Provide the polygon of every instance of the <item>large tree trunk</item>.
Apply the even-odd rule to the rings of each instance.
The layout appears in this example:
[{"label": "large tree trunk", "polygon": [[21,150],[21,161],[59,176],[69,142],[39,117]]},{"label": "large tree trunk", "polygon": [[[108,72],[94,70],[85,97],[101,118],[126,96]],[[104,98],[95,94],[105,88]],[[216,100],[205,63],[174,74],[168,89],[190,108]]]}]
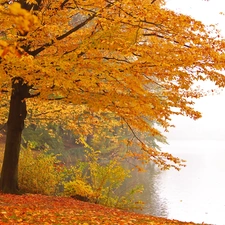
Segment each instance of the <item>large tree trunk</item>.
[{"label": "large tree trunk", "polygon": [[4,158],[2,168],[0,182],[0,188],[3,193],[19,194],[18,181],[18,168],[20,148],[22,131],[24,127],[24,121],[26,117],[27,112],[26,111],[26,105],[25,98],[29,97],[29,91],[30,87],[25,83],[22,78],[18,77],[12,79],[12,91],[11,96],[9,113],[7,125],[6,143],[5,148]]}]

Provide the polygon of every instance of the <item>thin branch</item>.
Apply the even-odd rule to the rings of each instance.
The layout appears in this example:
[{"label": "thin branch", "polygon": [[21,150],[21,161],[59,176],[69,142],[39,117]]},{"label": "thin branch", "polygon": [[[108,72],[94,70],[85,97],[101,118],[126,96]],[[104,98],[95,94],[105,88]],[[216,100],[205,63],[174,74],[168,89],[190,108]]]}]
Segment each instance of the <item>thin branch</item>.
[{"label": "thin branch", "polygon": [[159,86],[164,89],[168,89],[166,88],[162,85],[155,81],[151,78],[144,74],[142,75],[148,80],[149,80]]},{"label": "thin branch", "polygon": [[[147,34],[143,34],[143,36],[153,36],[164,39],[171,40],[169,38],[159,34],[153,33],[145,33]],[[189,48],[190,48],[192,47],[186,44],[185,44],[182,46]],[[172,40],[171,41],[177,44],[180,44],[178,41]]]},{"label": "thin branch", "polygon": [[1,89],[0,92],[3,93],[8,93],[9,91],[5,89]]},{"label": "thin branch", "polygon": [[[78,30],[86,25],[89,21],[93,20],[96,16],[96,14],[93,14],[93,15],[89,17],[83,22],[73,28],[67,32],[62,35],[57,37],[56,40],[58,41],[63,39],[67,37]],[[51,46],[55,44],[55,41],[53,40],[51,40],[51,42],[46,43],[40,47],[33,51],[28,51],[29,54],[33,56],[35,56],[41,52],[46,48]]]},{"label": "thin branch", "polygon": [[[124,117],[121,117],[127,125],[130,130],[132,133],[134,137],[135,138],[144,146],[146,146],[146,144],[138,137],[133,129],[130,125],[125,119]],[[146,152],[146,153],[150,155],[150,157],[154,158],[154,159],[158,158],[156,156],[151,154],[146,150],[143,148],[141,149]]]},{"label": "thin branch", "polygon": [[34,118],[38,117],[42,115],[46,115],[50,113],[53,114],[51,113],[56,113],[61,111],[61,109],[57,109],[59,110],[54,110],[40,113],[39,114],[35,114],[33,115],[32,113],[31,119],[33,117]]},{"label": "thin branch", "polygon": [[123,59],[118,59],[114,57],[102,57],[103,59],[108,60],[115,60],[115,61],[129,63],[129,64],[132,62],[127,61],[129,60]]},{"label": "thin branch", "polygon": [[137,136],[133,129],[130,125],[125,119],[124,117],[121,117],[123,120],[127,125],[130,130],[135,138],[142,144],[145,145],[141,139]]},{"label": "thin branch", "polygon": [[152,0],[151,4],[152,4],[157,0]]},{"label": "thin branch", "polygon": [[[78,30],[82,28],[96,17],[98,14],[99,13],[95,12],[90,16],[86,19],[86,20],[74,27],[72,29],[65,33],[57,37],[56,38],[57,42],[58,41],[62,40],[72,34]],[[49,41],[51,42],[46,43],[40,47],[36,49],[33,51],[28,51],[29,54],[33,56],[35,56],[44,50],[48,47],[52,46],[56,43],[55,42],[54,40]],[[112,4],[113,3],[110,3],[104,7],[107,8],[111,6]]]},{"label": "thin branch", "polygon": [[61,97],[55,97],[49,98],[46,100],[51,100],[55,101],[56,100],[60,100],[67,99],[69,97],[67,96],[63,96]]},{"label": "thin branch", "polygon": [[65,0],[61,3],[60,8],[63,9],[66,4],[69,0]]}]

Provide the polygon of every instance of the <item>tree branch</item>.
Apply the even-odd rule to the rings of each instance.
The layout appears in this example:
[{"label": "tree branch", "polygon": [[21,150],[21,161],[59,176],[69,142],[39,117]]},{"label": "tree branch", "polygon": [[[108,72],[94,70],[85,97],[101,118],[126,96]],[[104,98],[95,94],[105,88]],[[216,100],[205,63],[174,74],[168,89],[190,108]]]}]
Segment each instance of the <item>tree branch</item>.
[{"label": "tree branch", "polygon": [[157,0],[152,0],[151,4],[152,4]]},{"label": "tree branch", "polygon": [[3,93],[8,93],[9,91],[5,89],[1,89],[0,92]]},{"label": "tree branch", "polygon": [[[155,36],[159,38],[170,40],[169,38],[159,34],[155,33],[145,33],[147,34],[143,34],[143,36]],[[186,44],[185,44],[182,46],[189,48],[190,48],[192,47]],[[180,44],[178,41],[172,40],[171,41],[177,44]]]},{"label": "tree branch", "polygon": [[123,120],[125,122],[132,133],[134,137],[135,138],[142,144],[144,144],[142,140],[137,136],[133,129],[130,125],[125,119],[124,117],[121,117]]},{"label": "tree branch", "polygon": [[60,8],[63,9],[66,4],[69,0],[65,0],[61,3]]},{"label": "tree branch", "polygon": [[[96,16],[96,14],[93,14],[93,15],[89,17],[83,22],[73,28],[67,32],[62,35],[57,37],[56,40],[58,41],[63,39],[67,37],[78,30],[86,25],[89,21],[93,20]],[[41,52],[46,48],[51,46],[55,44],[55,41],[51,40],[51,42],[45,44],[33,51],[28,51],[28,52],[30,55],[35,56]]]},{"label": "tree branch", "polygon": [[[93,14],[89,16],[86,20],[74,27],[72,29],[65,33],[57,37],[56,38],[57,42],[58,41],[62,40],[78,30],[83,27],[96,17],[97,17],[98,13],[97,12],[93,12]],[[33,51],[27,51],[27,53],[33,56],[35,56],[41,52],[46,48],[54,45],[56,41],[52,40],[50,42],[46,43],[40,47]],[[104,7],[106,8],[110,7],[114,4],[111,2],[110,2]],[[102,10],[102,9],[98,11],[98,12]]]}]

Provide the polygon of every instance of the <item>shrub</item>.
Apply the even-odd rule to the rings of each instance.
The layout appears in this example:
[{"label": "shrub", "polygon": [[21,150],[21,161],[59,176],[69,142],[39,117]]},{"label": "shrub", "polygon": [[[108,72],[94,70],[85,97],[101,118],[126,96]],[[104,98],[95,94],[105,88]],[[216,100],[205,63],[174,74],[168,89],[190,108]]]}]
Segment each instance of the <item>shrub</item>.
[{"label": "shrub", "polygon": [[124,192],[121,192],[121,187],[125,181],[127,179],[131,177],[130,170],[124,168],[121,162],[116,158],[104,163],[100,163],[100,151],[94,151],[90,146],[88,151],[86,152],[87,162],[81,162],[74,167],[71,167],[70,172],[70,177],[73,181],[65,182],[64,185],[64,194],[67,196],[74,196],[78,195],[84,198],[88,198],[89,201],[112,207],[127,209],[142,208],[143,206],[143,202],[135,200],[137,194],[143,191],[143,186],[135,186],[125,190]]},{"label": "shrub", "polygon": [[91,186],[82,180],[76,179],[78,180],[72,181],[65,183],[64,188],[64,192],[66,196],[70,196],[75,198],[83,200],[90,201],[90,202],[94,200],[94,194]]},{"label": "shrub", "polygon": [[21,151],[19,165],[19,175],[18,177],[20,190],[24,192],[44,194],[49,195],[56,194],[58,190],[57,189],[58,185],[61,180],[61,172],[57,170],[56,165],[58,161],[57,160],[56,156],[47,154],[44,152],[39,153],[35,156],[33,152],[29,149],[25,149]]},{"label": "shrub", "polygon": [[100,161],[101,153],[90,148],[86,153],[87,161],[78,163],[77,165],[69,168],[64,167],[62,168],[56,167],[58,161],[55,155],[50,154],[46,154],[46,152],[42,152],[35,155],[30,149],[23,150],[21,151],[19,167],[19,186],[22,192],[36,193],[50,195],[60,194],[59,190],[60,186],[62,189],[60,193],[66,196],[70,196],[80,200],[93,202],[112,207],[127,209],[141,208],[144,204],[140,201],[136,201],[137,194],[141,193],[144,187],[140,186],[133,186],[130,188],[126,188],[121,192],[123,183],[131,177],[130,170],[124,168],[118,158],[108,160]]}]

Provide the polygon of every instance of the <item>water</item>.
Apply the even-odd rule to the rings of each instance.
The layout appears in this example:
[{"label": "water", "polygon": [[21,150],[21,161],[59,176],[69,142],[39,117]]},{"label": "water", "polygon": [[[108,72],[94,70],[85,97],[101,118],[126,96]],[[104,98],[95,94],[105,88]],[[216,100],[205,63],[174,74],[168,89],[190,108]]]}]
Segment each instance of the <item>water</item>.
[{"label": "water", "polygon": [[161,150],[170,152],[177,156],[187,160],[187,166],[180,171],[172,170],[160,172],[155,169],[151,169],[149,173],[143,176],[149,176],[145,183],[145,191],[143,200],[147,203],[143,213],[164,217],[171,219],[176,219],[182,221],[190,221],[198,223],[204,223],[220,225],[225,225],[225,141],[171,141],[169,146],[163,146]]}]

